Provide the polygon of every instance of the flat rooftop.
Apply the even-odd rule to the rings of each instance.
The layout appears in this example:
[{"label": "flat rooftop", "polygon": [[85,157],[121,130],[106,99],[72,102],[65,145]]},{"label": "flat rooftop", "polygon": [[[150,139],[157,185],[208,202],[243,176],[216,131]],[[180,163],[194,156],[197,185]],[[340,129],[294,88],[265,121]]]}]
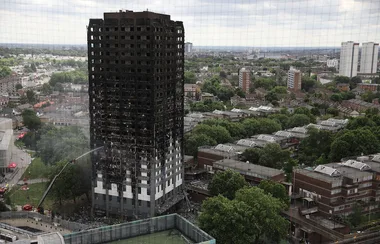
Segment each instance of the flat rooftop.
[{"label": "flat rooftop", "polygon": [[281,170],[253,164],[230,159],[222,159],[224,160],[220,160],[213,163],[213,167],[223,169],[232,169],[238,171],[242,174],[251,176],[263,179],[268,179],[270,178],[285,173]]},{"label": "flat rooftop", "polygon": [[180,243],[206,243],[215,244],[215,239],[199,228],[178,214],[170,214],[136,221],[90,229],[64,235],[65,243],[78,244],[92,243],[93,244],[103,243],[122,244],[132,244],[139,243],[143,244]]},{"label": "flat rooftop", "polygon": [[238,154],[235,152],[226,152],[222,151],[212,148],[200,148],[199,147],[198,152],[203,152],[212,154],[217,155],[224,157],[230,157]]},{"label": "flat rooftop", "polygon": [[313,171],[313,169],[296,169],[295,172],[300,174],[305,175],[312,178],[323,181],[328,183],[341,182],[343,181],[343,177],[341,176],[329,176],[329,175]]},{"label": "flat rooftop", "polygon": [[119,241],[109,242],[106,244],[141,244],[173,244],[183,244],[194,243],[194,242],[184,236],[183,236],[181,232],[175,229],[171,229],[173,230],[168,230],[151,234],[149,234]]}]

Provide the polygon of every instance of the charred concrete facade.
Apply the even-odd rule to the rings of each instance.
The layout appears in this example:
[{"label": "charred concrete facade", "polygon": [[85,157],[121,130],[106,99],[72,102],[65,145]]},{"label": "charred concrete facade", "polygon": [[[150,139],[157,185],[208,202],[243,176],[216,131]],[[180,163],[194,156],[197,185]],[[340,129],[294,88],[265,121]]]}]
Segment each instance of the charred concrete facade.
[{"label": "charred concrete facade", "polygon": [[90,142],[92,148],[102,147],[104,149],[93,154],[93,209],[95,213],[110,215],[142,217],[152,216],[163,212],[181,198],[183,178],[183,136],[184,96],[184,30],[182,22],[171,20],[169,15],[146,12],[121,11],[110,13],[104,13],[104,19],[90,19],[88,30],[88,54],[90,113]]}]

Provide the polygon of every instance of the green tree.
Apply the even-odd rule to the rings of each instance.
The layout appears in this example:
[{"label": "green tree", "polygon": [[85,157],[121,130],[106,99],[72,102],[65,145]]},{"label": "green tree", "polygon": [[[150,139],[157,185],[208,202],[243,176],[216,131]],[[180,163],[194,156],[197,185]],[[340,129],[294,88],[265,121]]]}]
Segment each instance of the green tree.
[{"label": "green tree", "polygon": [[350,221],[351,226],[356,227],[360,225],[363,221],[364,219],[362,208],[359,204],[355,203],[353,207],[353,212],[348,217],[349,223]]},{"label": "green tree", "polygon": [[50,83],[45,83],[42,85],[41,92],[46,95],[50,95],[53,91],[52,87],[48,84]]},{"label": "green tree", "polygon": [[21,84],[19,84],[19,83],[15,85],[15,89],[18,90],[23,88]]},{"label": "green tree", "polygon": [[8,209],[4,202],[0,202],[0,212],[10,211],[10,209]]},{"label": "green tree", "polygon": [[263,134],[271,134],[282,129],[281,126],[281,124],[274,120],[272,120],[268,118],[260,118],[256,120],[259,122],[259,126],[258,133]]},{"label": "green tree", "polygon": [[41,125],[41,121],[40,119],[33,110],[32,110],[27,109],[22,112],[23,123],[27,128],[31,130],[35,130],[39,128]]},{"label": "green tree", "polygon": [[357,86],[357,84],[362,83],[362,79],[358,76],[353,77],[351,78],[349,83],[350,85],[350,89],[355,89]]},{"label": "green tree", "polygon": [[211,126],[204,124],[200,124],[196,126],[193,131],[194,134],[204,134],[215,140],[218,144],[232,141],[231,135],[229,133],[227,129],[222,126]]},{"label": "green tree", "polygon": [[337,102],[341,102],[343,99],[341,94],[339,93],[335,93],[331,95],[330,98],[332,101]]},{"label": "green tree", "polygon": [[33,62],[30,66],[31,70],[34,72],[38,71],[37,70],[35,62],[34,64]]},{"label": "green tree", "polygon": [[337,116],[339,115],[339,109],[333,107],[329,107],[328,109],[327,107],[326,113],[329,114],[330,114],[336,117]]},{"label": "green tree", "polygon": [[184,74],[184,80],[185,84],[195,84],[196,82],[196,77],[194,73],[190,71],[185,71]]},{"label": "green tree", "polygon": [[261,153],[261,149],[257,148],[247,148],[242,154],[243,161],[248,161],[250,163],[255,164],[259,164],[260,157]]},{"label": "green tree", "polygon": [[238,173],[231,170],[225,170],[227,171],[218,172],[214,175],[211,181],[208,186],[208,189],[211,195],[216,196],[221,195],[231,200],[235,198],[235,193],[240,189],[248,185],[243,176]]},{"label": "green tree", "polygon": [[27,90],[26,93],[26,97],[28,101],[28,103],[33,104],[37,102],[36,94],[35,94],[33,90]]},{"label": "green tree", "polygon": [[316,80],[313,79],[309,77],[305,76],[304,75],[301,79],[301,87],[304,91],[308,92],[316,86]]},{"label": "green tree", "polygon": [[245,92],[240,88],[237,88],[235,91],[236,95],[237,95],[242,98],[245,98],[246,96]]},{"label": "green tree", "polygon": [[[69,164],[61,174],[56,180],[51,189],[51,193],[57,201],[59,201],[60,207],[62,204],[62,200],[70,198],[76,203],[76,198],[84,194],[88,196],[88,192],[91,188],[91,179],[87,177],[82,177],[86,174],[78,164]],[[61,161],[56,164],[53,169],[50,178],[51,182],[55,176],[59,173],[67,162],[65,161]]]},{"label": "green tree", "polygon": [[256,119],[252,118],[248,118],[243,121],[244,130],[245,130],[248,137],[252,136],[256,134],[258,134],[258,132],[260,124]]},{"label": "green tree", "polygon": [[265,96],[265,100],[266,100],[273,104],[273,105],[277,105],[279,100],[277,93],[276,93],[272,91],[268,92]]},{"label": "green tree", "polygon": [[287,128],[297,127],[306,125],[310,123],[310,119],[307,115],[303,114],[294,114],[290,117],[289,118]]},{"label": "green tree", "polygon": [[370,129],[360,128],[361,129],[343,131],[343,132],[337,135],[331,145],[330,153],[329,157],[330,157],[332,161],[338,161],[342,158],[350,156],[354,156],[363,154],[366,155],[379,152],[380,150],[380,144],[377,138]]},{"label": "green tree", "polygon": [[257,88],[261,87],[264,88],[264,89],[269,91],[270,90],[276,86],[276,81],[274,79],[270,78],[260,78],[256,80],[254,84],[254,87]]},{"label": "green tree", "polygon": [[252,214],[258,222],[254,222],[251,224],[255,224],[256,228],[254,229],[257,234],[253,242],[252,241],[249,243],[258,243],[262,240],[267,240],[271,241],[275,243],[279,243],[281,239],[285,238],[287,233],[288,227],[288,222],[280,215],[282,210],[286,207],[280,201],[266,194],[263,190],[256,187],[251,187],[249,188],[244,188],[236,192],[236,200],[244,203],[251,207]]},{"label": "green tree", "polygon": [[287,88],[284,86],[275,86],[271,91],[275,92],[273,93],[282,94],[287,94]]},{"label": "green tree", "polygon": [[359,129],[366,126],[371,127],[377,126],[376,125],[376,123],[371,119],[367,117],[359,117],[355,118],[350,118],[350,119],[346,127],[347,129],[352,130]]},{"label": "green tree", "polygon": [[55,128],[50,130],[46,133],[40,136],[42,137],[37,142],[37,150],[39,155],[44,163],[50,165],[54,165],[58,162],[65,160],[70,160],[77,156],[82,154],[88,150],[89,150],[88,142],[85,136],[79,127],[64,127],[60,128]]},{"label": "green tree", "polygon": [[330,146],[333,140],[333,135],[330,131],[324,130],[319,130],[312,127],[308,129],[308,136],[300,142],[298,153],[300,162],[306,165],[315,165],[316,160],[323,155],[326,160],[330,152]]},{"label": "green tree", "polygon": [[12,74],[12,71],[9,67],[3,66],[1,67],[0,68],[0,79],[3,78],[4,78]]},{"label": "green tree", "polygon": [[281,128],[286,129],[288,128],[289,118],[286,114],[271,114],[273,115],[269,115],[268,118],[277,122],[281,125]]},{"label": "green tree", "polygon": [[197,156],[198,148],[202,146],[213,146],[217,144],[217,142],[212,138],[204,134],[191,134],[190,136],[186,135],[185,134],[184,147],[185,153],[186,155],[190,155],[195,157]]},{"label": "green tree", "polygon": [[279,144],[275,143],[270,143],[266,145],[260,150],[260,154],[259,165],[260,165],[272,168],[281,169],[284,165],[284,163],[290,160],[290,151],[282,149]]},{"label": "green tree", "polygon": [[285,209],[289,207],[290,202],[290,198],[288,194],[284,185],[280,183],[275,182],[270,180],[264,180],[260,182],[261,183],[257,186],[261,189],[267,194],[269,194],[273,197],[279,199],[284,205],[284,207]]},{"label": "green tree", "polygon": [[201,229],[205,231],[216,239],[219,244],[229,244],[233,243],[235,244],[252,243],[252,240],[258,238],[259,230],[260,220],[255,217],[251,209],[247,204],[233,200],[231,201],[220,195],[219,196],[206,199],[202,204],[201,212],[198,218],[198,222]]},{"label": "green tree", "polygon": [[314,107],[310,110],[312,115],[316,116],[320,116],[320,112],[318,108]]},{"label": "green tree", "polygon": [[339,83],[344,83],[348,84],[350,82],[350,78],[345,76],[335,76],[333,80],[334,82]]},{"label": "green tree", "polygon": [[234,95],[234,91],[226,87],[219,87],[219,89],[217,89],[217,94],[216,94],[218,98],[222,101],[229,101],[231,97],[235,96]]}]

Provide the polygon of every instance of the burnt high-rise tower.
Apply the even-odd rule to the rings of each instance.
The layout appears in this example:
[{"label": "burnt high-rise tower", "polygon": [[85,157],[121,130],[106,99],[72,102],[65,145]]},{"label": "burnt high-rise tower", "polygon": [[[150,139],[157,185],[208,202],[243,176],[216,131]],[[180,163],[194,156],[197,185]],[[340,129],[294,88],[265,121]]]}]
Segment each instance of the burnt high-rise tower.
[{"label": "burnt high-rise tower", "polygon": [[104,147],[104,151],[93,154],[93,208],[96,213],[104,213],[125,216],[148,217],[164,211],[182,198],[183,168],[183,125],[184,107],[183,103],[184,71],[184,30],[182,22],[171,20],[169,15],[145,12],[121,11],[112,13],[104,13],[104,19],[90,19],[88,30],[88,53],[91,148]]}]

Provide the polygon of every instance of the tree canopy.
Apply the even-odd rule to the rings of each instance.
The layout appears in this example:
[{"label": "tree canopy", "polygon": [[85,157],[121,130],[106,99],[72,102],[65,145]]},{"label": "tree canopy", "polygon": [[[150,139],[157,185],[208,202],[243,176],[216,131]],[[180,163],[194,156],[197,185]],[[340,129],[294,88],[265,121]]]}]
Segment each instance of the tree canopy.
[{"label": "tree canopy", "polygon": [[184,80],[185,84],[195,84],[196,82],[196,77],[194,73],[190,71],[185,71],[184,74]]},{"label": "tree canopy", "polygon": [[63,160],[70,160],[77,156],[78,156],[90,149],[89,148],[88,141],[79,127],[63,127],[61,128],[55,128],[50,130],[46,133],[42,135],[40,140],[37,143],[37,148],[38,154],[41,158],[44,163],[49,165],[53,165]]},{"label": "tree canopy", "polygon": [[323,157],[326,161],[330,152],[330,146],[333,140],[333,135],[330,131],[324,130],[319,130],[312,127],[308,129],[308,137],[304,138],[300,143],[298,152],[298,156],[300,163],[313,166],[318,158]]},{"label": "tree canopy", "polygon": [[260,243],[270,241],[279,243],[281,239],[286,237],[288,222],[279,214],[284,206],[280,201],[268,195],[262,190],[256,187],[246,187],[236,192],[236,199],[230,200],[220,195],[216,197],[209,198],[203,202],[201,213],[198,219],[200,228],[201,228],[214,237],[215,237],[218,243],[226,244],[235,243],[233,244],[248,243]]},{"label": "tree canopy", "polygon": [[185,135],[185,141],[184,145],[186,154],[189,155],[196,157],[198,151],[198,147],[207,145],[209,146],[213,146],[217,144],[217,142],[212,138],[205,134],[197,133],[193,133],[190,135]]},{"label": "tree canopy", "polygon": [[86,72],[79,70],[74,70],[76,71],[61,72],[57,73],[53,73],[50,79],[49,84],[53,87],[54,87],[58,84],[65,83],[84,84],[87,84],[88,82],[88,76],[86,73]]},{"label": "tree canopy", "polygon": [[270,180],[264,180],[260,182],[261,183],[257,186],[261,189],[267,194],[269,194],[273,197],[278,199],[279,200],[284,204],[284,208],[288,208],[290,203],[290,198],[288,194],[284,185],[280,183],[275,182]]},{"label": "tree canopy", "polygon": [[343,131],[337,135],[331,145],[330,153],[330,157],[332,161],[338,161],[342,158],[350,156],[354,156],[363,154],[366,155],[379,152],[380,150],[380,144],[378,139],[373,133],[370,129],[361,128],[359,129],[351,130],[347,130]]},{"label": "tree canopy", "polygon": [[208,186],[208,189],[211,195],[216,196],[221,195],[231,200],[235,198],[235,195],[236,191],[248,185],[243,176],[238,173],[231,170],[227,170],[222,172],[217,172],[213,177],[211,181]]},{"label": "tree canopy", "polygon": [[[91,187],[91,180],[89,172],[90,172],[91,168],[89,165],[83,167],[78,164],[69,164],[61,174],[56,180],[51,189],[50,193],[62,206],[62,201],[69,198],[73,199],[74,203],[76,202],[76,198],[84,194],[89,198],[88,192],[90,191]],[[59,173],[67,162],[68,161],[62,161],[57,163],[53,169],[50,178],[50,182]]]},{"label": "tree canopy", "polygon": [[35,130],[39,128],[41,125],[41,121],[40,119],[33,110],[32,110],[27,109],[22,112],[23,123],[27,128],[31,130]]},{"label": "tree canopy", "polygon": [[249,148],[244,151],[242,155],[243,159],[250,162],[251,163],[260,165],[272,168],[281,169],[284,165],[285,162],[289,161],[290,157],[290,151],[282,149],[279,144],[275,143],[270,143],[261,148]]}]

